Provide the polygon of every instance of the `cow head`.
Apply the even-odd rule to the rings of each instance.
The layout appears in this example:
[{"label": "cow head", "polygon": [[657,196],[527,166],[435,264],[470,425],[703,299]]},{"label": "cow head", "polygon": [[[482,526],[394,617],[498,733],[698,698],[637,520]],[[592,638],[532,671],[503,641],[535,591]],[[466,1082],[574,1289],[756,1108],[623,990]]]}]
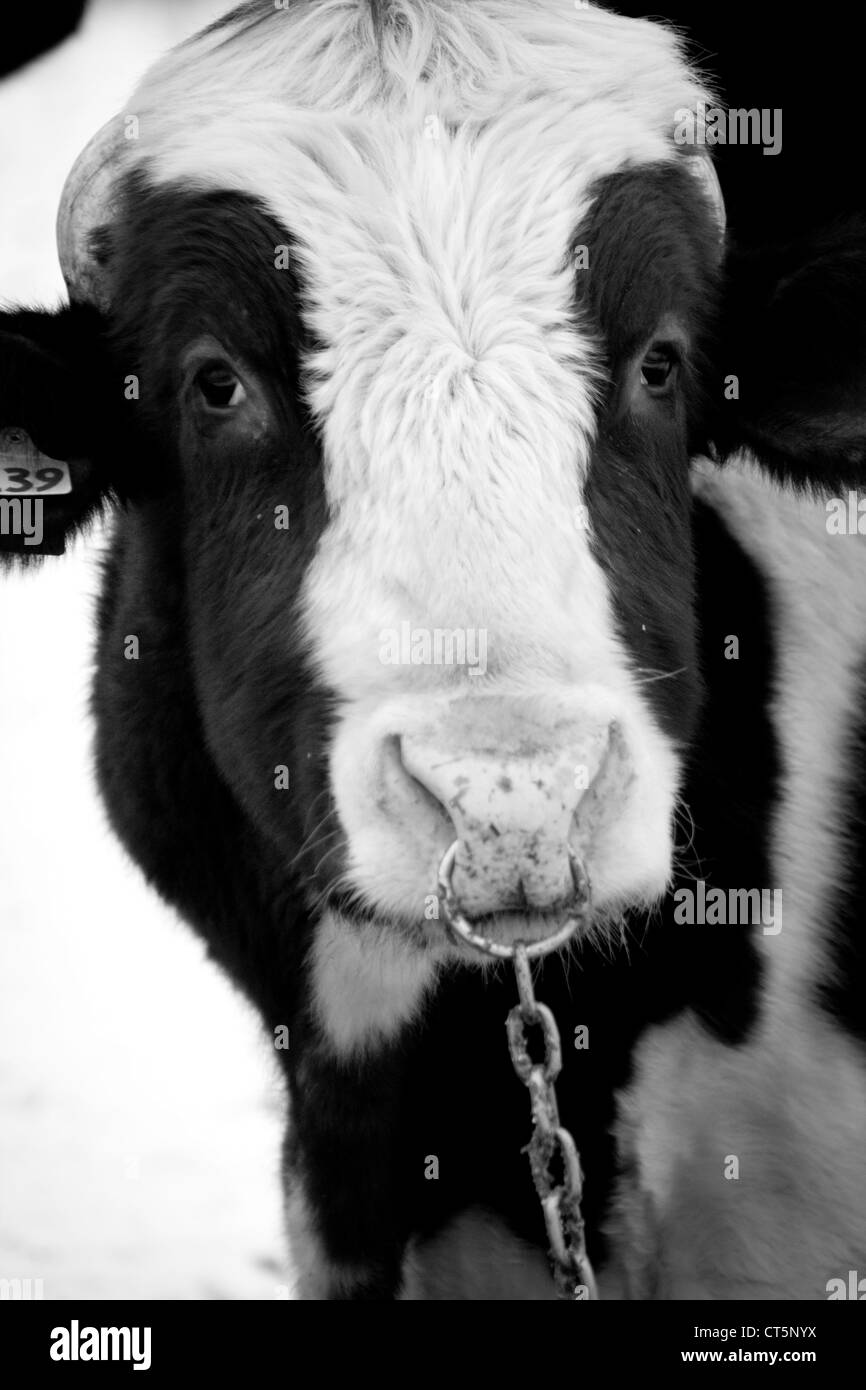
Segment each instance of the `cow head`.
[{"label": "cow head", "polygon": [[590,874],[598,923],[658,899],[671,879],[683,758],[694,735],[702,692],[696,655],[690,464],[697,452],[750,449],[784,480],[833,488],[864,476],[863,333],[866,268],[862,227],[841,228],[822,244],[747,263],[721,253],[719,206],[703,158],[671,140],[676,113],[703,96],[670,31],[557,0],[299,2],[245,6],[162,61],[73,172],[60,215],[61,251],[74,305],[56,317],[11,313],[0,318],[0,422],[26,430],[43,453],[71,462],[73,492],[47,501],[55,534],[76,528],[100,496],[120,496],[141,538],[144,583],[161,584],[156,560],[171,543],[184,592],[179,607],[207,746],[238,801],[301,882],[313,909],[382,925],[422,953],[450,950],[431,904],[442,854],[456,841],[453,887],[466,913],[504,940],[547,932],[569,907],[576,859]]}]

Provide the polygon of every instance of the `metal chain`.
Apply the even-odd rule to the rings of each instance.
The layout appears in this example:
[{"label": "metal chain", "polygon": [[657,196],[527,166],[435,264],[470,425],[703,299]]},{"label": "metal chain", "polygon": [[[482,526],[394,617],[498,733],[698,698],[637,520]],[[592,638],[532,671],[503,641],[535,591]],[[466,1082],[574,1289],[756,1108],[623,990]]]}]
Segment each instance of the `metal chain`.
[{"label": "metal chain", "polygon": [[[453,890],[452,877],[459,842],[454,842],[444,856],[439,870],[438,891],[446,927],[453,940],[490,956],[513,960],[520,1003],[510,1010],[506,1023],[509,1051],[516,1074],[529,1091],[533,1124],[532,1138],[522,1151],[528,1154],[533,1179],[542,1209],[557,1293],[563,1299],[584,1301],[598,1297],[594,1275],[586,1252],[584,1224],[580,1208],[583,1178],[578,1152],[570,1132],[560,1124],[554,1083],[560,1072],[562,1059],[560,1037],[552,1011],[536,999],[532,982],[530,960],[562,947],[581,923],[590,907],[590,885],[584,868],[572,855],[571,864],[577,900],[566,924],[552,936],[528,945],[519,941],[507,947],[478,933],[463,915]],[[540,1026],[544,1042],[544,1061],[535,1064],[528,1050],[526,1029]],[[562,1162],[563,1180],[557,1183],[550,1168],[558,1151]]]},{"label": "metal chain", "polygon": [[[528,1154],[532,1175],[544,1217],[557,1292],[562,1299],[583,1300],[598,1298],[594,1274],[586,1252],[584,1223],[581,1213],[583,1176],[578,1152],[571,1134],[560,1122],[554,1083],[561,1070],[562,1058],[559,1032],[552,1011],[536,999],[525,943],[517,942],[514,949],[514,965],[520,1002],[509,1013],[506,1024],[510,1056],[517,1076],[529,1091],[533,1126],[532,1138],[522,1151]],[[530,1056],[526,1038],[527,1027],[541,1028],[544,1046],[544,1060],[536,1064]],[[550,1168],[558,1150],[562,1163],[563,1181],[556,1182]]]}]

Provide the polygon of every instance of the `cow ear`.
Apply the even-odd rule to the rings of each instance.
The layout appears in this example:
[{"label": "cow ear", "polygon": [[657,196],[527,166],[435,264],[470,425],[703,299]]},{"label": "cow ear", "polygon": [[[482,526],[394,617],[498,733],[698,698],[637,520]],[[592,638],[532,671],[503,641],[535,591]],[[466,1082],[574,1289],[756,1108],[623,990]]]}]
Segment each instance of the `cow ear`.
[{"label": "cow ear", "polygon": [[63,553],[67,539],[86,524],[112,495],[110,473],[119,443],[116,430],[121,418],[116,390],[112,388],[103,319],[92,309],[71,305],[55,313],[23,309],[0,313],[0,562],[11,554],[23,560]]},{"label": "cow ear", "polygon": [[721,459],[746,447],[775,477],[824,492],[866,484],[866,219],[859,216],[798,245],[752,254],[730,254],[727,263],[723,318],[713,395],[717,403],[711,428],[714,449]]}]

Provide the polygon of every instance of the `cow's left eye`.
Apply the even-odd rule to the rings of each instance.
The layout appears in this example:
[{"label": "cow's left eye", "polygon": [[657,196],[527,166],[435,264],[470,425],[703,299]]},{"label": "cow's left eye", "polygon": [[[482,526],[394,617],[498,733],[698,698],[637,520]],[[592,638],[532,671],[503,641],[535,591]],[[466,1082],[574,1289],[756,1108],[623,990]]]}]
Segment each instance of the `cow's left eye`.
[{"label": "cow's left eye", "polygon": [[241,404],[246,396],[244,386],[236,374],[228,367],[220,363],[211,363],[201,368],[196,376],[196,384],[205,404],[212,410],[223,411],[231,410]]},{"label": "cow's left eye", "polygon": [[679,359],[676,348],[668,344],[653,344],[642,361],[640,377],[642,385],[653,395],[665,395],[671,391],[676,381]]}]

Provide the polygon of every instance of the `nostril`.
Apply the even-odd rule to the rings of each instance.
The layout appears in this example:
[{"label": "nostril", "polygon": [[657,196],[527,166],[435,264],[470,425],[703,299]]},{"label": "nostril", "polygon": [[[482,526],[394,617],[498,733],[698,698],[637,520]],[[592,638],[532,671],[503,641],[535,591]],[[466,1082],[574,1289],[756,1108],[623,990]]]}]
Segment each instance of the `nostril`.
[{"label": "nostril", "polygon": [[623,802],[625,791],[635,777],[627,743],[620,722],[613,720],[608,726],[606,746],[601,760],[586,787],[582,789],[571,820],[570,837],[578,844],[596,835],[617,813]]},{"label": "nostril", "polygon": [[[442,801],[406,764],[403,754],[402,736],[394,734],[385,739],[383,754],[385,781],[392,797],[392,810],[400,819],[410,811],[416,812],[420,808],[430,818],[432,830],[444,827],[451,840],[454,835],[454,824],[447,808]],[[437,842],[442,837],[437,835]]]}]

